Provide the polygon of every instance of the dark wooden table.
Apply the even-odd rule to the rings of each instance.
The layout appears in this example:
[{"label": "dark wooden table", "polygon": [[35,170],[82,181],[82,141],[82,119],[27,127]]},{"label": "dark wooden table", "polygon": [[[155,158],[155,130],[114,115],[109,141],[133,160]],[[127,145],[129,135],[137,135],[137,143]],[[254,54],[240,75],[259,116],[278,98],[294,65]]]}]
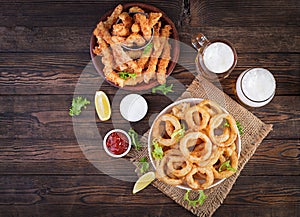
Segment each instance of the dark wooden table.
[{"label": "dark wooden table", "polygon": [[[73,131],[72,118],[68,116],[68,109],[72,100],[75,87],[83,69],[90,62],[89,47],[90,34],[102,14],[115,6],[120,2],[95,0],[85,1],[59,1],[30,0],[26,1],[1,1],[0,8],[0,97],[1,101],[0,112],[0,216],[136,216],[192,216],[192,214],[178,205],[155,188],[150,186],[136,195],[131,194],[133,183],[112,178],[99,171],[86,159],[79,146]],[[235,45],[239,57],[237,66],[231,76],[222,83],[224,91],[236,100],[234,89],[235,82],[239,74],[244,70],[251,67],[266,67],[275,75],[277,83],[276,95],[270,104],[261,108],[247,108],[263,121],[274,125],[274,129],[263,142],[246,166],[226,199],[213,216],[300,216],[299,199],[299,171],[300,89],[300,27],[300,2],[296,0],[284,1],[257,0],[237,1],[199,1],[193,0],[161,1],[155,0],[150,3],[165,11],[177,26],[181,41],[189,43],[191,35],[200,31],[204,33],[210,38],[224,38],[229,40]],[[149,113],[142,121],[131,125],[141,134],[148,130],[151,115],[158,112],[172,101],[161,95],[146,93],[144,95],[149,104]],[[195,76],[179,65],[172,75],[185,85],[189,85]],[[182,52],[179,58],[193,69],[195,52]],[[113,128],[111,121],[102,123],[97,119],[98,132],[104,133]],[[117,90],[105,83],[101,87],[112,100]],[[119,115],[117,106],[112,107],[119,122],[125,122]],[[183,90],[176,90],[174,96]],[[122,97],[129,92],[121,92]],[[90,139],[94,135],[87,135]]]}]

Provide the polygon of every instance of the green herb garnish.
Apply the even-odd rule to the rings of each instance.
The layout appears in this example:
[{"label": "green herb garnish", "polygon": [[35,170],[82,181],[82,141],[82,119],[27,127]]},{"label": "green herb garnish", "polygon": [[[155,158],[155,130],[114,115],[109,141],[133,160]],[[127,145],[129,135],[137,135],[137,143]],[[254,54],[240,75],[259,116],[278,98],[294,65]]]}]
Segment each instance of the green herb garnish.
[{"label": "green herb garnish", "polygon": [[147,160],[147,157],[144,157],[139,160],[139,161],[141,165],[140,168],[140,173],[144,174],[145,173],[147,172],[149,168],[149,164]]},{"label": "green herb garnish", "polygon": [[140,150],[141,148],[141,143],[140,143],[138,135],[136,131],[132,128],[130,128],[130,131],[129,129],[128,134],[130,137],[133,145],[136,150]]},{"label": "green herb garnish", "polygon": [[152,88],[152,93],[157,93],[155,92],[159,90],[160,91],[165,95],[169,92],[175,92],[172,90],[173,84],[169,85],[171,86],[166,86],[166,84],[163,84]]},{"label": "green herb garnish", "polygon": [[184,136],[185,132],[185,126],[183,123],[181,126],[181,129],[174,131],[171,136],[172,140],[173,138],[177,138],[177,140],[178,140]]},{"label": "green herb garnish", "polygon": [[[237,122],[236,120],[236,124],[239,131],[240,135],[243,135],[243,128],[238,120]],[[230,127],[230,125],[227,120],[226,120],[223,126],[224,127]]]},{"label": "green herb garnish", "polygon": [[147,45],[146,46],[143,51],[143,55],[148,55],[151,50],[151,49],[153,45],[154,44],[150,43]]},{"label": "green herb garnish", "polygon": [[218,170],[219,173],[222,172],[222,171],[224,167],[226,171],[227,170],[231,171],[236,172],[236,169],[232,167],[231,168],[230,161],[230,160],[223,162],[220,166]]},{"label": "green herb garnish", "polygon": [[152,156],[157,160],[162,159],[163,155],[163,151],[161,145],[160,147],[158,143],[155,139],[154,141],[153,139],[152,144],[154,147],[153,151],[152,152]]},{"label": "green herb garnish", "polygon": [[71,108],[69,110],[69,115],[73,117],[74,116],[76,116],[80,114],[82,109],[82,108],[86,109],[86,105],[90,104],[90,101],[86,98],[84,98],[80,96],[76,97],[78,98],[73,98]]},{"label": "green herb garnish", "polygon": [[243,128],[239,121],[236,121],[236,124],[239,131],[240,135],[243,135],[244,131],[243,133]]},{"label": "green herb garnish", "polygon": [[223,126],[224,127],[230,127],[230,125],[226,119],[225,122]]},{"label": "green herb garnish", "polygon": [[188,201],[188,205],[191,206],[195,207],[198,203],[198,205],[202,205],[207,197],[204,193],[203,190],[199,190],[198,193],[199,191],[199,195],[198,199],[194,200],[190,200],[189,198],[189,194],[190,190],[187,190],[187,191],[184,196],[184,200]]},{"label": "green herb garnish", "polygon": [[135,78],[136,77],[136,73],[131,73],[123,71],[118,73],[120,78],[126,80],[129,78]]}]

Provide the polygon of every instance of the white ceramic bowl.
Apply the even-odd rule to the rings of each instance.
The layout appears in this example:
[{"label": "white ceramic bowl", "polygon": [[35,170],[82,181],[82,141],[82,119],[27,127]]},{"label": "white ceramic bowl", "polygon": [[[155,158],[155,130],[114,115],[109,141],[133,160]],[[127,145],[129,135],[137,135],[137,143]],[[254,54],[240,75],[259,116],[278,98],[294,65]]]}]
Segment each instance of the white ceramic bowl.
[{"label": "white ceramic bowl", "polygon": [[[152,153],[152,135],[154,123],[156,122],[159,117],[167,113],[170,113],[171,109],[175,106],[177,105],[185,102],[186,103],[197,104],[203,100],[202,98],[190,98],[186,99],[183,99],[175,102],[171,104],[161,111],[157,117],[155,119],[150,129],[148,139],[148,151],[149,157],[154,168],[156,169],[155,165],[155,161],[152,156],[151,151]],[[240,135],[238,132],[238,139],[236,140],[236,144],[238,155],[238,159],[240,156],[241,146],[241,142]],[[214,187],[219,184],[225,180],[225,178],[220,180],[215,180],[213,184],[208,188],[207,189]],[[186,190],[192,190],[186,185],[179,185],[176,187]],[[223,107],[224,112],[228,113]]]},{"label": "white ceramic bowl", "polygon": [[123,118],[131,122],[135,122],[139,121],[144,118],[147,113],[148,109],[148,106],[146,101],[141,95],[137,94],[129,94],[122,99],[120,105],[120,112]]},{"label": "white ceramic bowl", "polygon": [[[110,131],[105,135],[105,136],[103,140],[103,147],[106,153],[110,156],[115,158],[119,158],[124,156],[127,155],[131,148],[132,144],[131,145],[131,140],[128,134],[128,133],[123,130],[119,129],[115,129]],[[128,149],[123,153],[119,155],[114,154],[109,151],[106,144],[108,138],[111,133],[113,133],[114,132],[118,132],[124,134],[128,140]]]}]

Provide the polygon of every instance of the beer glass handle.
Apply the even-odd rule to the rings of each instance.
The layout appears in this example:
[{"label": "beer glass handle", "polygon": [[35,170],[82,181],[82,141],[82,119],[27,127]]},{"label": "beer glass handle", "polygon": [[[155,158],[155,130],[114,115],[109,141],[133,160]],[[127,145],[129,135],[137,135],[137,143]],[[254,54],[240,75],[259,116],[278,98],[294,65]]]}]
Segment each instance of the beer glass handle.
[{"label": "beer glass handle", "polygon": [[201,33],[199,33],[195,35],[191,40],[191,42],[194,48],[198,51],[202,48],[200,47],[202,47],[210,41],[205,37],[205,35]]}]

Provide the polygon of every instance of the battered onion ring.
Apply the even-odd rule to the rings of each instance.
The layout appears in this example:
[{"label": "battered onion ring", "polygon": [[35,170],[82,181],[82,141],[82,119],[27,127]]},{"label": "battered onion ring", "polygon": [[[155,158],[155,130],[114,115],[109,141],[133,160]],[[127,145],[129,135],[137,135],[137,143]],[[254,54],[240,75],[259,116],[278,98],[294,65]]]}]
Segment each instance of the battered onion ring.
[{"label": "battered onion ring", "polygon": [[[166,171],[167,161],[168,163],[169,158],[171,155],[174,157],[174,156],[178,156],[176,153],[176,149],[175,152],[171,149],[171,150],[166,152],[162,159],[157,163],[156,173],[156,177],[161,181],[165,182],[165,183],[170,185],[175,186],[179,185],[183,183],[183,180],[180,178],[176,177],[173,175],[168,174]],[[174,155],[172,155],[173,154],[174,152]]]},{"label": "battered onion ring", "polygon": [[[177,177],[182,177],[184,176],[191,171],[192,167],[192,163],[191,163],[182,156],[178,156],[170,158],[168,162],[167,163],[168,172],[172,174]],[[178,167],[180,168],[177,168]]]},{"label": "battered onion ring", "polygon": [[168,137],[169,136],[170,138],[173,133],[175,128],[174,127],[171,122],[167,121],[166,120],[165,127]]},{"label": "battered onion ring", "polygon": [[[193,189],[206,189],[213,184],[214,179],[214,175],[211,168],[200,168],[194,167],[191,172],[187,174],[186,179],[187,184]],[[206,175],[205,180],[203,183],[198,180],[195,179],[194,176],[201,177],[204,175]]]},{"label": "battered onion ring", "polygon": [[[190,108],[189,108],[186,113],[185,115],[185,119],[187,123],[189,128],[197,130],[205,129],[208,123],[210,118],[209,113],[205,111],[206,110],[198,106],[194,106]],[[201,114],[201,118],[200,125],[197,125],[194,120],[194,116],[192,115],[196,112],[200,114]]]},{"label": "battered onion ring", "polygon": [[[210,140],[204,133],[200,132],[193,132],[186,134],[180,141],[180,150],[184,156],[185,158],[194,163],[195,163],[207,160],[211,155],[212,151],[212,144]],[[195,146],[198,139],[200,139],[204,142],[204,146],[202,151],[201,149],[201,156],[199,156],[199,152],[195,151],[190,152],[189,149],[189,147]],[[195,142],[189,142],[190,140]]]},{"label": "battered onion ring", "polygon": [[[221,172],[217,172],[218,168],[212,167],[212,170],[215,178],[218,179],[228,178],[229,177],[235,173],[235,171],[226,170]],[[236,152],[232,152],[232,155],[228,158],[230,159],[230,163],[231,167],[237,170],[238,164],[238,156]],[[220,161],[220,165],[226,161],[226,156],[222,155],[221,156],[219,159]]]},{"label": "battered onion ring", "polygon": [[202,167],[209,167],[214,165],[218,160],[221,155],[222,155],[223,151],[222,149],[217,146],[213,146],[212,153],[210,157],[209,159],[208,157],[208,159],[204,161],[200,161],[196,163],[197,166]]},{"label": "battered onion ring", "polygon": [[[230,146],[236,139],[238,134],[238,130],[236,124],[236,122],[233,117],[229,114],[218,114],[211,118],[210,122],[209,123],[209,136],[212,142],[217,145],[221,147],[223,147]],[[229,138],[225,141],[215,136],[215,129],[219,127],[217,124],[221,122],[220,119],[225,119],[227,120],[229,124],[230,132]]]},{"label": "battered onion ring", "polygon": [[181,127],[179,120],[174,116],[170,114],[164,114],[166,115],[162,115],[155,123],[153,130],[153,135],[155,138],[159,138],[157,140],[159,144],[160,144],[163,146],[170,146],[174,145],[177,141],[177,139],[175,138],[170,138],[166,139],[161,136],[160,130],[160,126],[161,122],[169,122],[174,126],[174,130],[178,130],[182,128]]},{"label": "battered onion ring", "polygon": [[214,101],[208,100],[203,100],[197,105],[204,108],[210,115],[211,116],[215,116],[213,115],[224,113],[223,109],[216,103]]}]

